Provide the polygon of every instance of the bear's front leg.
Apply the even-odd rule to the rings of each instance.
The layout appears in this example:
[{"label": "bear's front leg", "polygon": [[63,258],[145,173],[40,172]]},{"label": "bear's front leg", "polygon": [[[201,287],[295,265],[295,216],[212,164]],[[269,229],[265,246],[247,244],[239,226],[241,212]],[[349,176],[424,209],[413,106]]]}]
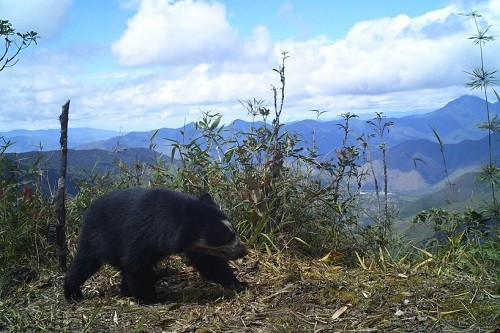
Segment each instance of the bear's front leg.
[{"label": "bear's front leg", "polygon": [[123,296],[130,297],[132,296],[131,292],[130,292],[127,280],[127,275],[123,270],[119,273],[121,273],[121,283],[120,290]]},{"label": "bear's front leg", "polygon": [[217,283],[226,288],[232,288],[239,292],[249,288],[248,283],[239,281],[236,277],[227,260],[223,258],[197,252],[188,252],[186,254],[195,269],[197,269],[204,278]]},{"label": "bear's front leg", "polygon": [[94,257],[87,255],[84,248],[78,252],[76,257],[67,274],[66,275],[63,288],[64,288],[65,297],[69,302],[80,301],[84,298],[80,286],[90,277],[101,267],[102,263]]},{"label": "bear's front leg", "polygon": [[121,287],[122,291],[125,295],[134,297],[140,304],[150,304],[157,303],[157,296],[154,283],[155,283],[155,277],[153,268],[149,268],[143,270],[131,272],[123,271],[121,272],[122,278],[122,285]]}]

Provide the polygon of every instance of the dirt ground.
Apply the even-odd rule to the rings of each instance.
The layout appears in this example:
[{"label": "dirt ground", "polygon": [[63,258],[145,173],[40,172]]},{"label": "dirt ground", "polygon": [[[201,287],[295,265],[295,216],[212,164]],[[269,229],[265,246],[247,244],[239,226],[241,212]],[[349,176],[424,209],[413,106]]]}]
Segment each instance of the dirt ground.
[{"label": "dirt ground", "polygon": [[332,261],[294,258],[288,256],[264,255],[253,252],[250,257],[233,263],[240,279],[250,283],[251,289],[238,294],[201,279],[197,273],[179,256],[172,257],[160,265],[157,288],[161,301],[160,305],[142,306],[119,294],[119,275],[113,268],[105,267],[83,286],[84,302],[68,305],[62,293],[63,274],[49,269],[40,270],[28,280],[18,284],[0,303],[0,332],[271,332],[500,332],[500,288],[493,278],[469,279],[457,274],[431,273],[424,269],[402,271],[391,267],[381,270],[342,267]]}]

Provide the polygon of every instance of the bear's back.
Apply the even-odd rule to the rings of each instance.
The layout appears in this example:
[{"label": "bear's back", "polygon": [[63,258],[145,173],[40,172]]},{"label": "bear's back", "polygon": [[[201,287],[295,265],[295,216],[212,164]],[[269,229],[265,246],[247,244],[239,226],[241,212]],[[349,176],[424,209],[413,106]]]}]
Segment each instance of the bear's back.
[{"label": "bear's back", "polygon": [[85,224],[98,224],[102,226],[110,224],[116,226],[128,227],[132,226],[137,227],[142,223],[175,223],[175,220],[183,220],[183,209],[186,204],[198,200],[195,197],[164,188],[138,188],[119,189],[110,191],[97,199],[93,202],[87,211],[85,219]]},{"label": "bear's back", "polygon": [[89,207],[86,213],[79,241],[87,244],[79,245],[96,252],[104,261],[120,267],[122,260],[130,260],[131,254],[138,250],[148,252],[154,257],[159,253],[160,255],[176,252],[181,244],[180,239],[181,235],[187,226],[185,212],[185,208],[188,203],[198,201],[195,197],[163,188],[131,188],[113,190],[96,199]]}]

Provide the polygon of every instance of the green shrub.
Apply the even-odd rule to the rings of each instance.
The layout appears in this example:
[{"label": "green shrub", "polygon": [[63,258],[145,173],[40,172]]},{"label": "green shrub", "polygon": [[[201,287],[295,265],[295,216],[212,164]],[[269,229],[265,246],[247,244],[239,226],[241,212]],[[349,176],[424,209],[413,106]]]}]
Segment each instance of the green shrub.
[{"label": "green shrub", "polygon": [[50,251],[45,240],[45,234],[48,222],[53,216],[50,203],[42,196],[40,183],[43,179],[38,168],[38,162],[26,168],[6,157],[5,152],[10,146],[10,142],[4,142],[0,149],[0,263],[0,296],[6,293],[18,283],[25,279],[32,277],[38,267],[42,262],[46,262]]}]

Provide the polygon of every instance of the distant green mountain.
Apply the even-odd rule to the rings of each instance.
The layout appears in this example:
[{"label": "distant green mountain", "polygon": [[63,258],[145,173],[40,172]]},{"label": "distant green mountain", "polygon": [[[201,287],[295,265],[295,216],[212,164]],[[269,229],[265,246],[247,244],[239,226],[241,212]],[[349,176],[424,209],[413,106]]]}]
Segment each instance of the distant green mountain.
[{"label": "distant green mountain", "polygon": [[[95,149],[89,150],[78,150],[68,149],[67,189],[69,194],[74,195],[77,191],[77,183],[79,179],[87,178],[92,174],[98,174],[103,175],[107,172],[113,172],[117,171],[118,161],[130,167],[132,167],[137,164],[149,163],[155,165],[160,154],[152,150],[141,148],[132,148],[116,151],[111,151]],[[33,165],[38,162],[41,170],[43,170],[47,178],[47,182],[43,184],[47,186],[46,191],[52,190],[56,188],[59,176],[60,164],[60,151],[36,151],[38,152],[12,153],[5,154],[8,158],[22,165],[29,166]],[[162,159],[168,163],[169,160]]]},{"label": "distant green mountain", "polygon": [[[425,189],[441,182],[446,178],[445,169],[449,175],[456,178],[465,172],[472,172],[478,169],[479,166],[488,162],[488,137],[486,136],[479,140],[467,140],[454,144],[444,143],[444,155],[446,163],[446,169],[438,143],[425,140],[406,141],[389,149],[387,153],[387,163],[389,171],[389,182],[391,191],[405,192]],[[493,134],[492,139],[492,146],[493,160],[500,161],[500,134]],[[381,156],[380,150],[373,153],[373,158],[376,162],[375,168],[378,173],[378,178],[382,177],[382,166],[380,162]],[[370,189],[369,183],[365,188]],[[453,176],[456,171],[457,175]]]},{"label": "distant green mountain", "polygon": [[468,207],[475,209],[481,209],[484,205],[491,197],[491,189],[487,183],[478,182],[476,172],[468,172],[464,171],[464,173],[456,172],[450,179],[452,186],[446,185],[444,180],[423,191],[412,193],[416,200],[407,204],[402,212],[402,217],[410,217],[420,212],[420,211],[434,207],[441,207],[449,209],[453,211],[463,211]]},{"label": "distant green mountain", "polygon": [[[397,222],[395,226],[397,232],[406,238],[415,242],[424,241],[433,235],[434,231],[429,227],[419,224],[412,224],[413,217],[425,210],[433,208],[441,208],[453,212],[465,212],[468,208],[478,211],[482,211],[485,207],[487,203],[491,203],[491,187],[486,183],[477,181],[477,172],[470,172],[465,170],[461,170],[454,173],[450,178],[452,186],[448,186],[444,180],[422,191],[409,192],[399,198],[397,202],[398,215]],[[491,220],[490,222],[498,226],[500,222]]]}]

